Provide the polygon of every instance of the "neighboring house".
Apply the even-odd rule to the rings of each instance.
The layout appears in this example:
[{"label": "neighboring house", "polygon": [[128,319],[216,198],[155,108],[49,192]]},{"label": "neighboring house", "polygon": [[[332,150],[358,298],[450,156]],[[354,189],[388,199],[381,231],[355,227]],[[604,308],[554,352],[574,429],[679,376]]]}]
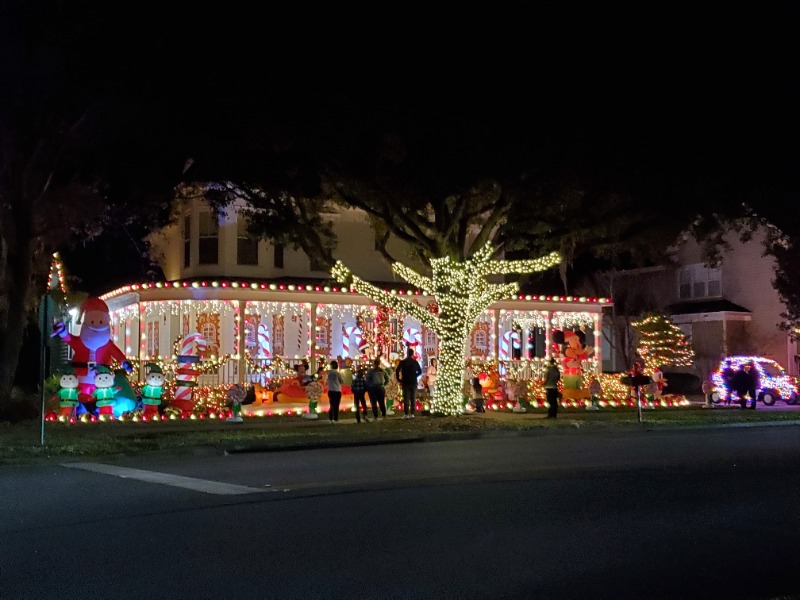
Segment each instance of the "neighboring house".
[{"label": "neighboring house", "polygon": [[[404,343],[417,347],[423,364],[438,351],[435,333],[406,315],[389,315],[388,324],[373,300],[338,287],[324,266],[302,252],[248,237],[243,216],[233,208],[216,220],[207,204],[195,199],[185,205],[176,223],[150,237],[155,258],[160,262],[167,282],[133,283],[103,295],[110,308],[115,341],[130,356],[141,361],[166,359],[175,354],[173,345],[194,331],[203,335],[209,353],[227,359],[216,376],[220,382],[245,381],[256,369],[280,356],[286,364],[308,358],[314,361],[338,357],[360,358],[375,352],[377,328],[386,325],[390,351],[402,355]],[[587,345],[594,350],[588,369],[596,370],[602,362],[601,335],[603,307],[610,303],[604,298],[523,295],[496,303],[480,316],[465,349],[465,356],[508,361],[529,360],[537,369],[553,351],[554,332],[578,327],[585,332]],[[365,213],[351,209],[330,215],[338,241],[334,254],[357,275],[388,290],[413,294],[417,303],[436,311],[435,299],[411,290],[409,285],[394,278],[389,266],[375,247],[375,237]],[[396,240],[390,240],[390,250],[411,266],[411,252]]]},{"label": "neighboring house", "polygon": [[704,265],[701,249],[697,242],[691,239],[681,243],[672,252],[670,265],[605,274],[605,280],[614,299],[613,319],[617,325],[616,334],[623,341],[604,345],[606,356],[611,358],[612,370],[624,370],[627,356],[619,349],[627,343],[635,347],[635,341],[624,331],[627,325],[644,312],[653,310],[666,312],[691,340],[696,353],[695,374],[705,380],[725,354],[756,354],[777,360],[790,374],[798,375],[798,346],[779,325],[784,307],[773,285],[775,260],[764,254],[765,233],[759,230],[749,242],[741,242],[735,233],[725,237],[730,249],[724,252],[720,263],[715,266]]}]

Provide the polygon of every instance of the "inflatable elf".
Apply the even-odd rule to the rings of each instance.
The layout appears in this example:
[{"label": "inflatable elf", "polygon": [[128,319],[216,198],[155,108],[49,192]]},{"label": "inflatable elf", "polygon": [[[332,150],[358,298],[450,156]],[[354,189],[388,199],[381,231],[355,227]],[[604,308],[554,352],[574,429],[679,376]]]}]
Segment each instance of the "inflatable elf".
[{"label": "inflatable elf", "polygon": [[147,418],[157,417],[159,414],[159,407],[162,401],[163,389],[165,379],[161,368],[156,364],[151,362],[146,365],[149,369],[146,377],[145,384],[142,388],[142,400],[144,407],[143,416]]},{"label": "inflatable elf", "polygon": [[97,365],[95,368],[95,389],[92,395],[95,400],[99,413],[100,419],[114,419],[114,414],[113,410],[115,402],[115,395],[119,390],[115,386],[115,375],[111,372],[109,368],[103,365]]},{"label": "inflatable elf", "polygon": [[77,408],[79,404],[79,394],[78,390],[79,384],[78,378],[73,372],[61,374],[60,381],[60,388],[57,393],[59,400],[59,420],[65,421],[75,417]]}]

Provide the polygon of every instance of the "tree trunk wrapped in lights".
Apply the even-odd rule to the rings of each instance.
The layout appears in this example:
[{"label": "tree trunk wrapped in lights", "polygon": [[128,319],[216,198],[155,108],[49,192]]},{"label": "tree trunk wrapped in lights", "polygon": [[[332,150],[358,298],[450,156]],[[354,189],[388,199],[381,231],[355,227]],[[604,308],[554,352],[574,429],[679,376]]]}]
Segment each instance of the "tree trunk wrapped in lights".
[{"label": "tree trunk wrapped in lights", "polygon": [[407,298],[378,288],[354,275],[338,260],[331,271],[334,278],[380,304],[406,313],[434,331],[441,340],[437,380],[432,406],[432,412],[454,415],[462,413],[462,378],[465,343],[478,316],[496,301],[513,296],[518,290],[518,283],[492,284],[486,280],[486,276],[516,273],[522,274],[543,271],[560,263],[560,255],[555,252],[534,260],[491,260],[495,249],[487,243],[469,259],[461,262],[445,257],[431,260],[432,277],[428,278],[399,263],[392,264],[393,271],[424,294],[435,296],[440,313],[434,314]]}]

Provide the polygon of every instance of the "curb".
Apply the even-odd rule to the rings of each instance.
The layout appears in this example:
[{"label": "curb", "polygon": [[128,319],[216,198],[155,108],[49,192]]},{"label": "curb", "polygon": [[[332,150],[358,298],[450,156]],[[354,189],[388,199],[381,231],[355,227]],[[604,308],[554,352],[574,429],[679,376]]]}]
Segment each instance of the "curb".
[{"label": "curb", "polygon": [[[539,435],[551,435],[561,433],[573,432],[579,429],[584,432],[601,432],[596,429],[584,429],[571,423],[559,431],[554,429],[532,429],[503,431],[495,430],[484,432],[448,432],[402,438],[354,441],[347,440],[312,443],[300,443],[289,446],[263,444],[226,446],[222,448],[223,455],[284,452],[324,449],[377,446],[381,445],[470,440],[510,437],[533,437]],[[641,431],[653,432],[658,431],[679,431],[728,428],[745,428],[787,426],[800,426],[800,419],[789,421],[768,421],[756,422],[654,427],[643,422]],[[603,432],[610,431],[603,428]]]}]

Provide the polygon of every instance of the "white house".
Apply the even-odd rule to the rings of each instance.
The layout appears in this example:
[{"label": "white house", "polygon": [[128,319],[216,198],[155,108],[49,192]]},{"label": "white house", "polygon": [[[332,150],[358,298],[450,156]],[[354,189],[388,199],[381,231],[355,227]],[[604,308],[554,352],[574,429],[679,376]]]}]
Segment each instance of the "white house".
[{"label": "white house", "polygon": [[[404,344],[415,346],[423,364],[438,352],[436,335],[409,316],[391,313],[368,298],[337,286],[326,269],[302,252],[248,237],[243,217],[233,208],[217,220],[206,204],[196,199],[186,204],[175,223],[150,238],[155,256],[162,266],[166,282],[132,283],[103,295],[111,310],[115,341],[130,356],[143,362],[176,355],[175,345],[193,331],[203,334],[208,353],[223,359],[216,374],[205,376],[223,382],[247,381],[279,356],[284,364],[305,359],[313,362],[339,356],[357,358],[379,352],[401,353]],[[538,369],[553,351],[553,332],[581,328],[593,353],[587,368],[596,371],[602,362],[601,334],[603,308],[611,303],[607,298],[541,295],[526,295],[494,303],[477,321],[464,355],[516,365],[529,371]],[[436,311],[435,298],[422,295],[404,282],[395,280],[389,266],[375,248],[374,235],[364,214],[354,209],[330,215],[339,244],[333,254],[362,278],[397,293],[413,295],[414,302]],[[390,239],[390,247],[397,256],[410,256],[399,241]]]}]

